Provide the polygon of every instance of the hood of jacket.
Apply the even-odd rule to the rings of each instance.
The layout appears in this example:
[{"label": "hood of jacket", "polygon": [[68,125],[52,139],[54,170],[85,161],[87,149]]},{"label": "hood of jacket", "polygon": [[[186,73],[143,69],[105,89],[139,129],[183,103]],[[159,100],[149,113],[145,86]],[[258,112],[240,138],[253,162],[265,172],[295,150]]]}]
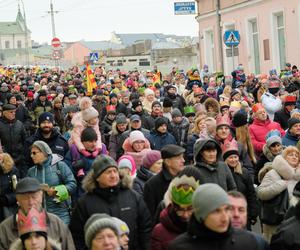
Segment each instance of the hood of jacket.
[{"label": "hood of jacket", "polygon": [[216,144],[217,152],[217,160],[221,158],[222,152],[221,148],[219,144],[217,141],[211,138],[207,138],[205,139],[199,139],[195,142],[194,147],[194,162],[196,163],[200,153],[205,144],[211,141],[215,143]]},{"label": "hood of jacket", "polygon": [[[10,246],[9,250],[21,250],[25,249],[23,247],[22,240],[19,238],[17,238]],[[62,248],[61,244],[57,241],[56,241],[48,236],[48,242],[52,248],[54,250],[62,250]]]},{"label": "hood of jacket", "polygon": [[273,155],[270,150],[267,146],[266,143],[263,147],[263,153],[267,159],[271,162],[273,161],[276,156],[277,155]]},{"label": "hood of jacket", "polygon": [[[117,128],[117,124],[115,120],[112,124],[112,128],[111,131],[112,135],[116,135],[115,136],[122,134]],[[127,131],[128,131],[129,125],[127,125],[127,127],[125,131],[123,133]]]},{"label": "hood of jacket", "polygon": [[267,172],[269,172],[272,168],[272,162],[266,162],[261,170],[259,171],[258,176],[258,182],[261,183],[263,179]]},{"label": "hood of jacket", "polygon": [[300,168],[295,168],[291,167],[287,161],[281,156],[283,155],[277,155],[272,163],[272,167],[283,179],[288,180],[294,179],[295,180],[300,180]]},{"label": "hood of jacket", "polygon": [[169,205],[169,206],[162,210],[161,214],[160,212],[160,217],[159,219],[161,224],[169,231],[180,234],[186,231],[188,222],[181,222],[176,214],[173,210],[171,205]]},{"label": "hood of jacket", "polygon": [[[135,152],[135,151],[130,143],[130,138],[126,138],[124,142],[122,147],[125,152]],[[145,137],[145,145],[144,149],[151,149],[150,144],[150,143]]]},{"label": "hood of jacket", "polygon": [[213,107],[215,113],[219,113],[220,111],[220,106],[217,100],[211,97],[207,99],[206,100],[203,104],[206,110],[207,111],[208,111],[208,107],[211,106]]}]

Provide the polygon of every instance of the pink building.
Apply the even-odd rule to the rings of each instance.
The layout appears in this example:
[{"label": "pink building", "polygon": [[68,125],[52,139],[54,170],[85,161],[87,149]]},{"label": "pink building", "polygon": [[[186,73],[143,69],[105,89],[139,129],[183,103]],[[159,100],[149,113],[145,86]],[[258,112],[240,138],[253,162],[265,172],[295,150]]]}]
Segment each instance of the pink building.
[{"label": "pink building", "polygon": [[85,46],[80,42],[75,42],[71,44],[70,44],[66,50],[64,52],[64,61],[70,65],[83,65],[84,63],[84,59],[88,56],[91,51],[90,49]]},{"label": "pink building", "polygon": [[[240,62],[244,65],[246,72],[264,73],[268,73],[271,68],[283,69],[286,62],[300,66],[300,0],[196,0],[198,3],[198,15],[196,18],[199,23],[200,51],[200,65],[208,64],[211,71],[221,71],[223,67],[225,73],[228,74],[233,70],[233,61],[235,68]],[[238,48],[234,50],[234,59],[232,56],[232,50],[224,45],[223,37],[225,30],[238,30],[240,34],[241,40]]]}]

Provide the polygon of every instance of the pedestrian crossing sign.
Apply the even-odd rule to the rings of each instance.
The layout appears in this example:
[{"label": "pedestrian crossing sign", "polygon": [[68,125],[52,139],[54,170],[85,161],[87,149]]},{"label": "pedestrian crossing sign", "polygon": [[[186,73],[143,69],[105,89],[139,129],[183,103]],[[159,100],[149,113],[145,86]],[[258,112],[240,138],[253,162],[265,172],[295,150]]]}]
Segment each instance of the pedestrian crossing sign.
[{"label": "pedestrian crossing sign", "polygon": [[224,41],[225,45],[230,47],[231,46],[238,46],[240,42],[240,36],[239,31],[235,30],[229,30],[224,33]]},{"label": "pedestrian crossing sign", "polygon": [[97,61],[99,60],[99,56],[98,53],[94,52],[95,53],[90,53],[90,61],[98,62]]}]

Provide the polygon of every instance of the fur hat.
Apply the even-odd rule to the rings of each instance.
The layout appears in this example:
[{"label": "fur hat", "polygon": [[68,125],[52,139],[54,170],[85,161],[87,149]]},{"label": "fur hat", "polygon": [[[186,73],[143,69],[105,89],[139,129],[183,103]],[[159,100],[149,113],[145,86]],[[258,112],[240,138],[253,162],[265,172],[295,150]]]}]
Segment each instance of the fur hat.
[{"label": "fur hat", "polygon": [[81,110],[82,114],[82,119],[87,122],[92,119],[94,118],[98,118],[99,114],[97,110],[93,107],[89,107],[91,108],[84,109],[82,112]]}]

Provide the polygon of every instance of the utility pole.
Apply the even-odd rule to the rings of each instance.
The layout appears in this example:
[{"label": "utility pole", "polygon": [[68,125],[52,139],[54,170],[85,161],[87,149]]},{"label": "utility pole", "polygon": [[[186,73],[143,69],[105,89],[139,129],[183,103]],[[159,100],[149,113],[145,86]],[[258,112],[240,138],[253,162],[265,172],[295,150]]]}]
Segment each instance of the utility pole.
[{"label": "utility pole", "polygon": [[52,38],[56,37],[55,24],[54,20],[54,16],[53,5],[52,0],[50,0],[50,11],[51,17],[52,33]]},{"label": "utility pole", "polygon": [[218,39],[219,51],[219,56],[220,68],[223,73],[224,71],[223,52],[223,48],[222,31],[221,22],[220,5],[220,0],[217,0],[216,5],[217,24]]},{"label": "utility pole", "polygon": [[[29,66],[29,52],[28,35],[28,30],[27,26],[26,15],[25,11],[24,4],[23,0],[21,0],[22,5],[23,9],[24,22],[25,36],[25,61],[27,66]],[[20,5],[18,4],[19,6],[18,7],[20,8]]]}]

